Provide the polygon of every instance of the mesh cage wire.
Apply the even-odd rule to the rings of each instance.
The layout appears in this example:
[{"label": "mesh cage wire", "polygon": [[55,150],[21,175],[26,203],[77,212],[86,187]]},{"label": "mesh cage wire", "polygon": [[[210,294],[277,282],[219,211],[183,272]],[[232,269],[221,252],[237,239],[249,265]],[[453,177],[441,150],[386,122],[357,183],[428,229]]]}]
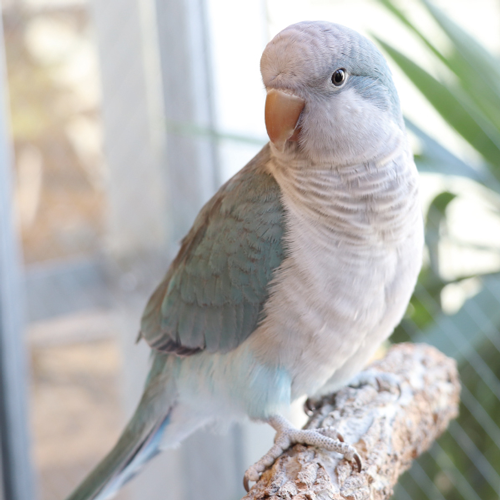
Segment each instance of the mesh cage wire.
[{"label": "mesh cage wire", "polygon": [[[411,469],[400,481],[396,490],[395,498],[490,499],[498,498],[500,489],[500,471],[497,464],[500,450],[500,429],[496,415],[500,407],[500,382],[499,377],[500,337],[498,333],[498,311],[500,291],[496,249],[473,244],[467,236],[467,229],[457,225],[451,229],[441,217],[437,220],[428,211],[427,227],[434,225],[440,232],[440,245],[433,250],[438,253],[425,262],[419,283],[416,288],[408,314],[394,334],[393,340],[431,341],[458,360],[462,385],[460,415],[428,453],[418,459]],[[474,264],[481,269],[489,257],[492,274],[479,279],[474,277]],[[488,210],[487,205],[478,196],[468,208]],[[455,292],[454,300],[445,301],[447,288]],[[421,277],[427,273],[435,280],[433,284]],[[467,205],[467,201],[458,199],[457,204]],[[449,206],[447,210],[452,212],[460,207]],[[471,263],[471,246],[475,255]],[[426,324],[435,324],[426,330]],[[418,313],[419,308],[427,318]],[[419,318],[416,323],[411,317]]]},{"label": "mesh cage wire", "polygon": [[[31,363],[31,418],[34,460],[37,468],[40,499],[62,499],[113,445],[131,408],[123,408],[120,377],[129,377],[139,392],[145,374],[122,372],[123,352],[131,351],[143,303],[165,270],[173,250],[157,246],[154,252],[140,245],[145,233],[145,220],[153,217],[163,191],[148,195],[133,186],[146,181],[114,172],[110,190],[102,147],[101,112],[131,103],[136,75],[129,72],[131,87],[119,84],[103,103],[99,89],[98,52],[87,1],[52,2],[11,0],[2,2],[16,174],[15,196],[25,259],[25,277],[29,316],[28,341]],[[456,228],[439,219],[439,245],[423,266],[430,280],[420,279],[407,315],[393,337],[393,341],[427,340],[458,359],[463,387],[460,415],[429,452],[420,457],[398,483],[394,499],[494,500],[500,495],[500,334],[500,277],[493,274],[483,279],[474,276],[484,272],[484,260],[489,261],[489,272],[498,270],[498,247],[489,250],[473,249]],[[238,130],[213,131],[210,121],[205,128],[183,122],[166,125],[183,136],[192,136],[218,151],[211,159],[225,163],[248,156],[258,147],[257,134],[246,136]],[[129,123],[116,123],[117,162],[144,161],[148,154],[141,120],[133,113]],[[110,32],[106,50],[112,54],[109,73],[126,74],[130,53],[138,47],[120,45],[121,38]],[[110,227],[120,226],[120,214],[126,214],[128,237],[111,243],[121,250],[117,259],[104,258],[110,244]],[[267,7],[271,26],[279,1],[269,1]],[[159,233],[177,229],[147,226],[147,233]],[[138,346],[138,356],[147,357],[146,348]],[[449,321],[450,313],[461,315],[458,321]],[[469,204],[482,205],[479,195]],[[126,492],[118,498],[136,498]],[[208,194],[200,193],[199,206]],[[222,177],[230,170],[222,164]],[[162,183],[152,177],[150,185]]]}]

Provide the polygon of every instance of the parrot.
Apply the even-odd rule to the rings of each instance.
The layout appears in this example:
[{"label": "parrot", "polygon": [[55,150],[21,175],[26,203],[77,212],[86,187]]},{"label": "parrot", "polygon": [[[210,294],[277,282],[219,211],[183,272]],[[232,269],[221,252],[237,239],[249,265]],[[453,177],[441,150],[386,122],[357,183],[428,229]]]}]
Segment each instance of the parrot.
[{"label": "parrot", "polygon": [[164,278],[150,298],[142,316],[139,337],[151,347],[151,366],[139,404],[117,443],[67,500],[109,499],[157,453],[177,445],[197,429],[219,420],[236,421],[247,418],[272,425],[277,435],[269,452],[247,470],[243,479],[246,489],[294,442],[338,452],[360,469],[362,465],[355,448],[330,429],[300,430],[283,417],[293,400],[305,396],[316,398],[346,386],[359,375],[382,342],[388,338],[405,313],[421,267],[423,244],[423,225],[419,199],[418,175],[406,134],[399,98],[386,60],[371,41],[348,27],[325,21],[303,21],[284,28],[266,46],[259,64],[266,93],[264,115],[269,141],[253,159],[222,186],[201,209]]}]

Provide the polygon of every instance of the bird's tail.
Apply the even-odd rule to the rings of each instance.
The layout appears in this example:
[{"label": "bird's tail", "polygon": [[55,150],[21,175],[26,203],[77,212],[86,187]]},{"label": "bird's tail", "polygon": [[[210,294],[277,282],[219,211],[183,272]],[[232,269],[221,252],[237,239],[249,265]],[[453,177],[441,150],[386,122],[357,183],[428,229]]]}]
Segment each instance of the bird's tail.
[{"label": "bird's tail", "polygon": [[136,411],[115,446],[66,500],[104,500],[111,499],[122,486],[138,473],[145,463],[158,454],[163,435],[170,422],[172,410],[175,404],[175,388],[172,380],[165,385],[165,380],[154,380],[150,378],[145,391]]}]

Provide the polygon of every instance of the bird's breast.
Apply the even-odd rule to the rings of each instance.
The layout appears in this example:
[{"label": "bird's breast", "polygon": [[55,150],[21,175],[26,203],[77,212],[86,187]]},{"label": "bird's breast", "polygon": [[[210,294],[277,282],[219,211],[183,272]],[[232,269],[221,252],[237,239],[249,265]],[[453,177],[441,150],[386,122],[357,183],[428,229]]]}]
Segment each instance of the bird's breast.
[{"label": "bird's breast", "polygon": [[361,348],[370,351],[390,334],[403,315],[412,292],[420,266],[423,242],[421,217],[413,161],[406,165],[398,166],[397,175],[385,166],[359,166],[357,171],[319,171],[315,176],[301,168],[293,175],[286,171],[275,175],[282,189],[287,223],[286,239],[287,257],[276,274],[269,299],[265,309],[266,316],[254,338],[265,346],[264,357],[275,357],[292,372],[296,395],[315,392]]}]

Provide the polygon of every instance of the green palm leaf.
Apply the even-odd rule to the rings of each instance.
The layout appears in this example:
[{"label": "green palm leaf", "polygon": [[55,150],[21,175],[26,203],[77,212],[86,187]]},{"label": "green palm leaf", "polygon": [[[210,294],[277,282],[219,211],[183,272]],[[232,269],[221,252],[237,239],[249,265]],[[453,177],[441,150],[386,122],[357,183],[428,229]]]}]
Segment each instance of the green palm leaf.
[{"label": "green palm leaf", "polygon": [[[500,136],[498,130],[464,93],[447,87],[395,48],[377,38],[378,42],[447,122],[452,127],[488,161],[493,165],[500,165]],[[500,172],[494,171],[495,176],[500,179]]]},{"label": "green palm leaf", "polygon": [[430,39],[407,18],[402,10],[398,8],[392,0],[380,0],[382,4],[415,34],[444,65],[458,77],[461,88],[497,128],[500,128],[500,62],[464,30],[428,1],[423,0],[424,5],[449,39],[451,51],[448,47],[446,55],[435,46]]}]

